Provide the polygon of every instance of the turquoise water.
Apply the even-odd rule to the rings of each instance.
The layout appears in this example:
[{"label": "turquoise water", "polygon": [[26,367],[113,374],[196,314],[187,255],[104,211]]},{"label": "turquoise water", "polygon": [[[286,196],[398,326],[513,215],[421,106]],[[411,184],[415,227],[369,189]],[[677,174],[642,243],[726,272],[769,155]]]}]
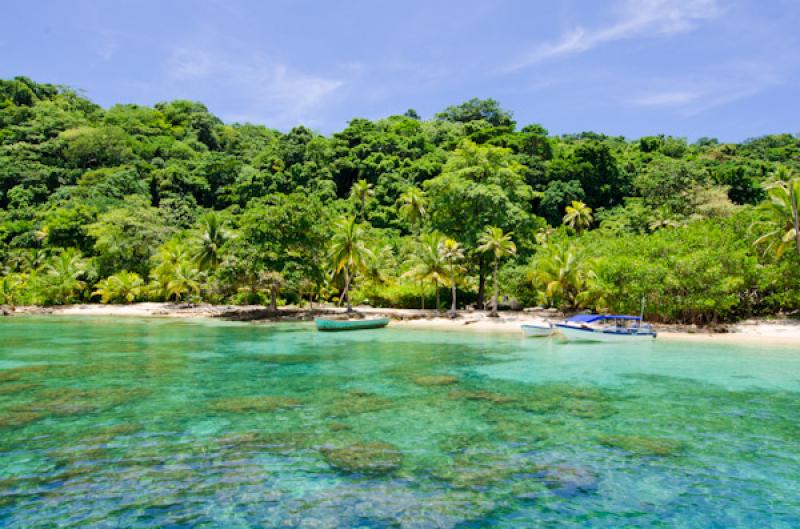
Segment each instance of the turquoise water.
[{"label": "turquoise water", "polygon": [[0,527],[46,528],[455,527],[800,527],[800,350],[685,343],[573,345],[513,336],[395,329],[321,335],[306,324],[255,325],[224,322],[55,317],[0,320]]}]

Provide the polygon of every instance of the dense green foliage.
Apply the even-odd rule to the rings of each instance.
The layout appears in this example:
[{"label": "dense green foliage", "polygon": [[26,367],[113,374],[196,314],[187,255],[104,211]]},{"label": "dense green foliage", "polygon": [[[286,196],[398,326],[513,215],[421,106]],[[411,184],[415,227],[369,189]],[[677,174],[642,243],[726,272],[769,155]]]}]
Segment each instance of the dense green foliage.
[{"label": "dense green foliage", "polygon": [[492,100],[474,100],[448,108],[425,122],[413,111],[375,121],[354,118],[345,129],[326,137],[301,126],[284,133],[260,126],[223,123],[198,102],[172,101],[149,107],[120,104],[105,110],[68,88],[37,83],[22,77],[0,82],[0,304],[56,304],[97,300],[121,304],[146,299],[250,303],[360,302],[413,307],[488,303],[487,278],[501,305],[505,297],[568,309],[636,311],[644,294],[650,318],[703,323],[800,308],[796,213],[800,140],[791,134],[771,135],[731,145],[704,138],[691,145],[681,138],[658,136],[630,140],[594,133],[554,136],[537,124],[518,128],[511,114]]}]

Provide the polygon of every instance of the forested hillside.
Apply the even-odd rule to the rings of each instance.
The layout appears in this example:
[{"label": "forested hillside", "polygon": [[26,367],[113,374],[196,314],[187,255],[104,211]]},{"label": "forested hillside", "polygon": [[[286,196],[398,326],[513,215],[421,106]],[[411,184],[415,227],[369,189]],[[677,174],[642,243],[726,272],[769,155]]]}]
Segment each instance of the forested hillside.
[{"label": "forested hillside", "polygon": [[703,323],[800,309],[800,248],[794,239],[791,197],[800,194],[794,179],[800,169],[800,137],[790,134],[770,135],[730,145],[706,138],[691,144],[680,138],[657,136],[629,139],[590,132],[555,137],[539,124],[520,126],[494,100],[470,100],[422,121],[415,111],[375,121],[356,118],[343,130],[326,137],[300,125],[286,133],[256,125],[225,124],[199,103],[175,100],[150,107],[120,104],[105,110],[69,88],[18,78],[0,83],[0,304],[124,303],[142,299],[277,304],[346,300],[388,306],[450,308],[451,282],[456,284],[458,307],[490,301],[495,277],[500,292],[525,304],[638,313],[641,296],[647,298],[647,316],[658,320]]}]

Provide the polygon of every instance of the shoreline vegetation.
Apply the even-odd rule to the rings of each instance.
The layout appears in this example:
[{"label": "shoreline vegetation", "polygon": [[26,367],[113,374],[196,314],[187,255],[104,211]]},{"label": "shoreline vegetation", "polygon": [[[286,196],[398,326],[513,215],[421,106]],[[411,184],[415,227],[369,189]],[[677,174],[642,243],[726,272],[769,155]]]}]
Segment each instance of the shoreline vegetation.
[{"label": "shoreline vegetation", "polygon": [[626,138],[589,131],[556,136],[537,123],[517,124],[511,112],[492,99],[470,99],[424,119],[413,110],[375,120],[354,118],[342,130],[325,136],[299,124],[287,132],[253,124],[225,123],[199,102],[180,100],[148,106],[119,104],[104,109],[67,87],[18,78],[0,81],[0,306],[57,306],[98,302],[111,305],[147,302],[283,307],[326,304],[414,309],[436,308],[456,315],[474,306],[501,320],[500,308],[545,307],[568,313],[643,314],[648,322],[718,328],[750,318],[800,314],[800,135],[772,134],[731,144],[707,137],[693,142],[666,135]]},{"label": "shoreline vegetation", "polygon": [[[6,316],[41,315],[64,316],[112,317],[217,318],[230,321],[246,321],[258,324],[311,321],[315,317],[345,314],[347,309],[333,306],[320,306],[312,308],[284,307],[274,310],[264,305],[235,305],[181,304],[161,302],[146,302],[126,305],[84,304],[57,306],[19,306],[14,308],[2,307],[2,313]],[[392,320],[391,325],[417,329],[487,333],[521,334],[520,324],[562,319],[564,314],[554,310],[501,311],[498,317],[490,317],[490,311],[459,311],[454,319],[446,312],[431,310],[354,307],[356,315],[366,317],[387,317]],[[710,326],[667,324],[653,324],[661,339],[702,341],[716,343],[736,343],[746,345],[783,345],[800,346],[800,321],[781,317],[745,320],[734,324],[721,324]]]}]

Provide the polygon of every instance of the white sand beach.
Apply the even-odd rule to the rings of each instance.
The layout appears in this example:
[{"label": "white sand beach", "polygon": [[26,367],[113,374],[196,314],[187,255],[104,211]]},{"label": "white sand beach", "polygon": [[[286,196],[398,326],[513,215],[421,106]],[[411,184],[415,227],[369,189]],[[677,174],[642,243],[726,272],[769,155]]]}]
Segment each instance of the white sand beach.
[{"label": "white sand beach", "polygon": [[[313,310],[283,307],[276,313],[271,313],[264,306],[200,305],[147,302],[127,305],[86,304],[50,307],[38,307],[24,306],[16,307],[12,315],[34,314],[132,317],[165,317],[188,318],[222,317],[249,320],[259,323],[267,323],[271,321],[310,320],[316,315],[342,313],[344,309],[330,306],[320,307]],[[520,333],[520,324],[561,319],[560,314],[549,312],[529,312],[513,311],[501,312],[498,318],[488,317],[487,313],[479,311],[461,311],[455,320],[439,313],[414,309],[384,309],[358,306],[357,310],[367,316],[387,316],[393,319],[391,325],[411,329],[431,329],[491,333]],[[713,331],[699,327],[654,324],[660,340],[685,340],[727,343],[777,345],[800,345],[800,320],[777,319],[752,319],[729,325],[716,327]]]}]

